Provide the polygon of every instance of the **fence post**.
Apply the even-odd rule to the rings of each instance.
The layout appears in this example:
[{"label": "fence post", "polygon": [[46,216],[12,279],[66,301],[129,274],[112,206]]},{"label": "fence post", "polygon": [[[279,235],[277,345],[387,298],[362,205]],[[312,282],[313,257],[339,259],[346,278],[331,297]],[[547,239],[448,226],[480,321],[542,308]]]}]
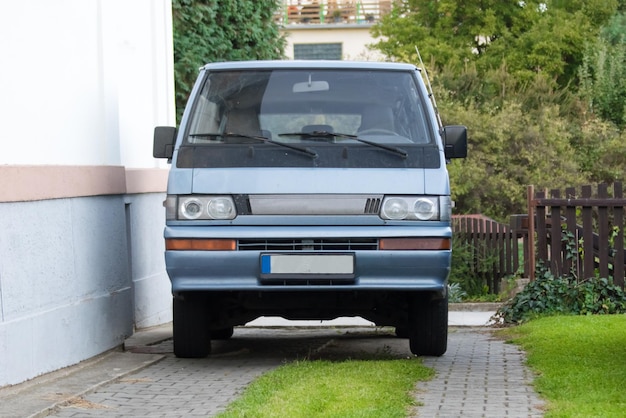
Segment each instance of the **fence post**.
[{"label": "fence post", "polygon": [[550,268],[549,262],[548,245],[548,229],[546,219],[546,208],[545,203],[539,201],[545,201],[546,195],[545,191],[535,193],[536,200],[535,202],[535,210],[536,216],[535,220],[536,234],[536,258],[543,263],[543,268]]},{"label": "fence post", "polygon": [[[599,240],[598,245],[599,271],[600,277],[609,278],[609,226],[608,207],[598,203],[598,228]],[[598,197],[600,201],[608,199],[608,190],[606,182],[598,185]]]},{"label": "fence post", "polygon": [[[593,208],[589,202],[587,205],[582,205],[583,237],[583,275],[578,279],[586,279],[595,276],[595,270],[593,240],[593,213],[592,215]],[[590,185],[582,186],[582,198],[590,200],[592,195],[592,188]]]},{"label": "fence post", "polygon": [[526,252],[528,254],[528,258],[529,280],[534,282],[535,278],[535,247],[534,249],[535,242],[535,225],[534,202],[534,186],[530,185],[527,189],[528,215],[528,236]]},{"label": "fence post", "polygon": [[[561,225],[561,215],[560,211],[561,207],[557,205],[553,205],[550,209],[550,234],[551,232],[550,248],[551,270],[554,275],[558,277],[563,275],[563,258],[562,243],[561,236],[562,238]],[[551,198],[556,199],[560,199],[560,190],[556,189],[550,191]]]},{"label": "fence post", "polygon": [[[614,250],[615,250],[613,278],[614,284],[619,286],[624,289],[625,258],[624,251],[624,206],[617,206],[613,208],[614,219],[614,223],[617,227],[617,233],[614,242]],[[614,197],[619,199],[623,198],[622,182],[616,182],[614,185]]]},{"label": "fence post", "polygon": [[575,254],[569,254],[571,258],[568,258],[565,253],[564,270],[566,274],[574,273],[574,277],[579,277],[581,273],[580,260],[580,255],[578,251],[579,234],[576,217],[576,206],[569,203],[570,200],[576,198],[576,190],[573,186],[565,189],[565,198],[568,200],[568,204],[565,209],[565,213],[567,230],[573,237],[573,242],[568,242],[570,249],[575,251]]}]

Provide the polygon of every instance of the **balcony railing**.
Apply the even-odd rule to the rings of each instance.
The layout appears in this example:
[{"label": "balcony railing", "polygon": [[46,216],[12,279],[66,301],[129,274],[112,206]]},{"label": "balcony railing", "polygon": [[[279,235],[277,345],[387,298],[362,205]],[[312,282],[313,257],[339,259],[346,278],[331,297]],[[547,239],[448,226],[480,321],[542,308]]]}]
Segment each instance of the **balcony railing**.
[{"label": "balcony railing", "polygon": [[374,23],[380,20],[380,18],[391,11],[393,3],[399,0],[366,0],[362,1],[350,0],[283,0],[280,8],[276,16],[276,21],[281,24],[285,25],[302,24],[351,24]]}]

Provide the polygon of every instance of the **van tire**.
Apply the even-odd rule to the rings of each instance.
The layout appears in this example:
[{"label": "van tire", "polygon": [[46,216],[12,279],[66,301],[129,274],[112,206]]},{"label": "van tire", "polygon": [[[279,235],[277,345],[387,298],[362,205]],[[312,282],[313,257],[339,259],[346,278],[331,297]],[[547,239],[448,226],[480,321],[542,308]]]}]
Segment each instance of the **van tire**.
[{"label": "van tire", "polygon": [[395,329],[395,333],[396,337],[400,338],[405,339],[409,337],[409,332],[407,327],[396,327]]},{"label": "van tire", "polygon": [[210,331],[210,336],[211,340],[226,340],[231,338],[234,332],[234,328],[235,327],[231,326],[229,327],[217,329],[214,329]]},{"label": "van tire", "polygon": [[441,356],[447,351],[448,321],[448,297],[433,299],[429,294],[413,296],[409,306],[409,337],[410,351],[414,354],[420,356]]},{"label": "van tire", "polygon": [[203,298],[195,297],[192,295],[186,295],[183,297],[174,297],[173,302],[173,337],[174,353],[176,357],[183,358],[203,358],[209,355],[211,351],[211,346],[210,333],[208,323],[208,311],[207,306]]}]

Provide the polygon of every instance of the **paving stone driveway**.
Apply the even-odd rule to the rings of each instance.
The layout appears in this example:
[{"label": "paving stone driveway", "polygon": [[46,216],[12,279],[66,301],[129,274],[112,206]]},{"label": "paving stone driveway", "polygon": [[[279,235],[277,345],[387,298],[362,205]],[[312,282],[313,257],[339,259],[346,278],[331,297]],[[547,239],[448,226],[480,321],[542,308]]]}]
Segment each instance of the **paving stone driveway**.
[{"label": "paving stone driveway", "polygon": [[417,399],[425,405],[417,409],[419,416],[428,417],[541,417],[544,404],[531,387],[533,374],[524,366],[525,356],[517,347],[494,337],[492,330],[481,328],[451,328],[447,353],[439,358],[429,357],[424,359],[424,364],[435,369],[438,375],[432,380],[418,385]]},{"label": "paving stone driveway", "polygon": [[[171,340],[146,348],[147,352],[166,354],[161,361],[82,396],[55,411],[51,416],[60,417],[172,417],[213,416],[221,411],[240,394],[250,382],[263,373],[293,359],[307,357],[356,358],[360,354],[381,350],[401,357],[409,355],[407,341],[393,337],[390,332],[369,328],[339,328],[238,329],[233,340],[215,344],[214,353],[210,358],[197,360],[175,358],[172,354]],[[517,348],[493,337],[491,329],[476,327],[450,328],[448,352],[442,358],[424,358],[425,365],[435,368],[437,375],[431,382],[420,382],[416,390],[416,400],[424,405],[415,409],[414,415],[423,417],[538,417],[542,415],[542,404],[530,386],[532,375],[524,366],[524,355]]]}]

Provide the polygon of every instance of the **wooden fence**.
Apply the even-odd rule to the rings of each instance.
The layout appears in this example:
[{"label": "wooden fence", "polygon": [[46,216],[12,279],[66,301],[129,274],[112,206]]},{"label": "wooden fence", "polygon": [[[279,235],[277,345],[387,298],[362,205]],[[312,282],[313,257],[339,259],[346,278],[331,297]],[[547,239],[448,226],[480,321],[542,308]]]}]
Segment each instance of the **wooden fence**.
[{"label": "wooden fence", "polygon": [[611,192],[606,184],[598,185],[595,194],[591,185],[582,186],[579,191],[575,188],[566,188],[564,194],[557,190],[535,192],[531,186],[529,190],[529,229],[536,232],[536,253],[531,253],[530,266],[530,279],[534,279],[535,265],[540,262],[556,276],[565,276],[574,277],[580,280],[596,276],[613,279],[614,284],[624,287],[625,258],[624,247],[624,207],[626,206],[621,183],[614,183]]},{"label": "wooden fence", "polygon": [[453,230],[456,239],[473,253],[471,269],[474,274],[484,278],[492,293],[499,293],[501,279],[521,271],[524,277],[534,280],[537,264],[547,267],[555,276],[567,276],[581,280],[597,276],[612,279],[615,284],[624,288],[626,255],[624,241],[625,220],[623,211],[626,204],[621,183],[614,183],[611,191],[606,184],[597,185],[596,192],[590,184],[579,189],[567,187],[563,195],[560,190],[536,191],[531,185],[528,189],[528,214],[511,216],[509,226],[480,215],[458,215],[453,217]]},{"label": "wooden fence", "polygon": [[525,255],[520,256],[520,249],[527,248],[525,244],[528,239],[528,231],[526,225],[521,218],[516,216],[512,217],[510,226],[480,215],[454,215],[453,220],[453,226],[455,245],[463,246],[464,250],[471,253],[469,268],[473,274],[484,279],[491,293],[500,293],[500,283],[503,278],[513,275],[522,267],[526,272],[529,266],[524,261],[529,259]]}]

